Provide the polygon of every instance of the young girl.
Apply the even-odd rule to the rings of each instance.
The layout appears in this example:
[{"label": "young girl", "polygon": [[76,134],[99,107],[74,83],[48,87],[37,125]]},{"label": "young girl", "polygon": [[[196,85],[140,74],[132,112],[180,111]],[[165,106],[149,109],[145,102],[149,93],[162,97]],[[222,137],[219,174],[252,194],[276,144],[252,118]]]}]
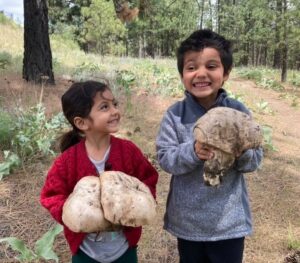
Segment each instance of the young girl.
[{"label": "young girl", "polygon": [[[62,137],[60,147],[62,154],[57,157],[48,173],[45,184],[41,193],[41,204],[49,211],[56,221],[63,225],[62,218],[62,210],[64,203],[77,183],[82,177],[91,175],[98,176],[105,170],[121,171],[137,178],[149,187],[151,192],[155,197],[155,190],[158,177],[158,173],[148,161],[136,145],[129,141],[115,137],[110,134],[118,132],[120,117],[120,112],[118,108],[118,103],[107,85],[99,82],[89,81],[73,84],[62,97],[62,106],[64,114],[73,129]],[[136,247],[141,235],[141,227],[123,227],[121,231],[111,232],[102,232],[98,235],[94,233],[74,233],[64,225],[64,233],[72,253],[72,263],[102,262],[133,263],[137,262],[137,252]]]}]

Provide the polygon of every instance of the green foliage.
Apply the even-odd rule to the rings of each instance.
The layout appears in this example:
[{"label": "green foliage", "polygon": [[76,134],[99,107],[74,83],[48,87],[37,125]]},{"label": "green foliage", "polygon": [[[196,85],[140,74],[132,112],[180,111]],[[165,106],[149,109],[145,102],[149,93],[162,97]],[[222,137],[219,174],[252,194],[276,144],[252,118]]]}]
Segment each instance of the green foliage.
[{"label": "green foliage", "polygon": [[113,4],[109,1],[101,0],[92,0],[90,7],[82,7],[81,11],[84,19],[83,28],[80,35],[80,43],[88,46],[89,51],[96,52],[102,54],[110,54],[114,55],[116,54],[121,55],[125,50],[124,45],[122,41],[122,37],[124,37],[126,32],[126,28],[116,16]]},{"label": "green foliage", "polygon": [[76,67],[72,75],[74,76],[74,78],[80,81],[81,81],[92,78],[94,75],[98,75],[96,74],[101,71],[101,69],[99,65],[91,62],[83,62],[83,63]]},{"label": "green foliage", "polygon": [[131,88],[134,84],[136,79],[135,75],[132,71],[126,70],[121,70],[116,72],[117,73],[117,77],[116,78],[117,84],[121,85],[125,90],[126,92],[126,94],[130,94],[130,86]]},{"label": "green foliage", "polygon": [[257,84],[262,87],[267,89],[271,89],[277,91],[283,91],[284,89],[284,87],[277,81],[273,79],[267,78],[262,78]]},{"label": "green foliage", "polygon": [[271,151],[277,151],[277,148],[273,145],[272,136],[272,131],[273,133],[272,127],[265,125],[262,126],[263,134],[263,139],[264,137],[263,143],[263,147],[266,151],[270,150]]},{"label": "green foliage", "polygon": [[300,87],[300,72],[292,71],[291,73],[291,77],[289,78],[289,82],[293,85],[299,87]]},{"label": "green foliage", "polygon": [[16,124],[16,128],[17,132],[12,140],[12,146],[15,152],[19,155],[21,159],[25,161],[29,159],[34,156],[42,155],[43,156],[54,153],[51,147],[57,136],[57,132],[63,129],[65,125],[65,121],[61,112],[49,120],[46,118],[45,109],[41,103],[30,109],[24,113],[20,112]]},{"label": "green foliage", "polygon": [[15,23],[11,20],[11,19],[6,16],[5,16],[3,12],[0,12],[0,24],[4,25],[9,24],[11,25]]},{"label": "green foliage", "polygon": [[240,103],[244,103],[243,96],[243,95],[237,93],[233,93],[233,92],[227,89],[227,93],[229,97],[236,100],[242,102]]},{"label": "green foliage", "polygon": [[[45,109],[42,104],[39,104],[23,112],[21,108],[15,118],[16,119],[13,126],[14,131],[10,133],[10,144],[5,146],[11,151],[4,151],[4,162],[0,163],[0,181],[5,176],[10,174],[13,168],[18,167],[22,162],[26,162],[34,158],[43,157],[54,153],[52,146],[58,136],[58,134],[66,125],[65,119],[62,113],[55,115],[51,119],[46,118]],[[6,131],[12,131],[8,127],[8,130],[4,130],[3,135]],[[4,117],[0,122],[4,120],[5,121]]]},{"label": "green foliage", "polygon": [[13,116],[12,116],[8,113],[4,111],[0,110],[0,150],[4,150],[9,148],[14,128],[15,121]]},{"label": "green foliage", "polygon": [[12,56],[10,55],[11,54],[5,51],[1,52],[0,53],[0,69],[4,69],[12,63]]},{"label": "green foliage", "polygon": [[285,89],[284,88],[280,82],[276,80],[276,76],[279,76],[279,72],[277,72],[274,70],[268,68],[256,67],[251,67],[249,68],[243,67],[239,68],[236,69],[237,74],[243,78],[248,79],[255,81],[256,84],[266,89],[271,89],[277,91],[282,91]]},{"label": "green foliage", "polygon": [[300,249],[300,239],[295,237],[295,235],[292,229],[291,223],[290,222],[288,229],[288,249]]},{"label": "green foliage", "polygon": [[19,158],[16,154],[12,153],[9,151],[5,151],[3,152],[4,156],[4,162],[0,163],[0,181],[4,178],[2,177],[9,175],[13,170],[14,169],[18,167],[21,163],[20,159]]},{"label": "green foliage", "polygon": [[126,106],[127,110],[130,111],[132,107],[131,98],[132,91],[131,91],[135,82],[136,78],[134,73],[128,70],[120,70],[122,71],[117,71],[116,81],[119,86],[121,86],[121,89],[124,89],[127,101]]},{"label": "green foliage", "polygon": [[59,263],[58,257],[52,249],[54,242],[55,238],[58,234],[62,232],[63,228],[61,225],[58,224],[48,231],[36,242],[34,251],[28,248],[23,241],[17,238],[13,237],[0,238],[0,243],[6,242],[13,250],[21,254],[15,258],[21,262],[29,262],[35,260],[41,259],[48,260],[54,260]]},{"label": "green foliage", "polygon": [[270,109],[269,104],[268,102],[264,100],[260,100],[260,101],[256,103],[256,106],[258,113],[268,114],[272,114],[274,112]]},{"label": "green foliage", "polygon": [[258,68],[248,68],[242,67],[244,68],[238,68],[237,71],[238,75],[242,77],[243,78],[253,80],[257,82],[261,81],[262,79],[262,71]]},{"label": "green foliage", "polygon": [[158,76],[156,80],[157,88],[156,93],[159,93],[160,95],[171,96],[176,97],[174,96],[182,95],[184,89],[182,85],[179,81],[177,76],[169,73],[168,72],[164,72]]}]

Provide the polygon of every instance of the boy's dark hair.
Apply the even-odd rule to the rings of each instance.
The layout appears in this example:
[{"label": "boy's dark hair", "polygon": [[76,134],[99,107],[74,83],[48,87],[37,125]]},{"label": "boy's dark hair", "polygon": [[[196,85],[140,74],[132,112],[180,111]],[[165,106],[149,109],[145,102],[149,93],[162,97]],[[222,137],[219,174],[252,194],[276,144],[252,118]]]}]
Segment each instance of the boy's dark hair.
[{"label": "boy's dark hair", "polygon": [[181,43],[177,51],[177,64],[178,70],[181,76],[183,76],[184,57],[187,51],[201,51],[205,48],[209,47],[214,48],[219,52],[222,64],[224,68],[224,75],[228,74],[232,68],[233,60],[231,46],[231,41],[227,40],[222,36],[208,29],[201,29],[203,30],[198,30],[194,32],[186,39]]},{"label": "boy's dark hair", "polygon": [[71,125],[73,129],[62,136],[60,140],[60,151],[62,152],[80,141],[81,137],[80,132],[74,123],[74,118],[77,117],[87,118],[88,117],[94,103],[94,98],[98,92],[102,93],[106,90],[110,90],[109,85],[101,82],[93,81],[87,81],[83,82],[77,82],[73,83],[69,89],[63,94],[61,98],[62,108],[64,114],[66,118]]}]

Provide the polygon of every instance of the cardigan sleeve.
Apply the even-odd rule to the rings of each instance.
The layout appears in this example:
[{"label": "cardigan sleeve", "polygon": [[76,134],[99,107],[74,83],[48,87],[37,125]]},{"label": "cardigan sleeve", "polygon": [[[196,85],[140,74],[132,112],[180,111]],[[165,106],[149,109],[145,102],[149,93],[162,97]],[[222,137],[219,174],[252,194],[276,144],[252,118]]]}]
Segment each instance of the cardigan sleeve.
[{"label": "cardigan sleeve", "polygon": [[158,179],[158,173],[151,163],[148,160],[144,155],[139,148],[132,143],[133,151],[132,149],[132,154],[133,172],[133,176],[137,177],[138,179],[148,186],[153,196],[156,197],[156,186]]},{"label": "cardigan sleeve", "polygon": [[52,216],[58,223],[63,224],[62,219],[62,209],[65,202],[70,193],[68,189],[67,180],[67,169],[65,165],[62,157],[61,156],[55,160],[47,175],[45,183],[41,191],[40,200],[41,204],[48,210]]}]

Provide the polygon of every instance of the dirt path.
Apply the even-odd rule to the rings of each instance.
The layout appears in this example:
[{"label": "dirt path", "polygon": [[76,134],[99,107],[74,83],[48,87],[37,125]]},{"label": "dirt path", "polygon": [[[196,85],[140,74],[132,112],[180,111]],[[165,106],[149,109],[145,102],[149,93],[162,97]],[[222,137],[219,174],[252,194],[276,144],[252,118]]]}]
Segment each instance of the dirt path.
[{"label": "dirt path", "polygon": [[273,136],[272,134],[273,145],[277,148],[276,152],[266,151],[262,169],[252,175],[247,175],[248,179],[253,213],[255,231],[253,236],[247,241],[245,263],[259,262],[262,263],[275,263],[282,262],[284,257],[288,252],[287,246],[291,240],[288,235],[293,236],[296,240],[300,241],[300,202],[299,198],[300,194],[300,110],[292,107],[290,101],[280,98],[280,94],[274,91],[257,88],[253,82],[237,79],[231,79],[229,86],[231,90],[240,94],[245,100],[246,104],[253,107],[258,101],[267,101],[269,110],[265,113],[261,112],[254,112],[254,117],[262,124],[272,126]]}]

